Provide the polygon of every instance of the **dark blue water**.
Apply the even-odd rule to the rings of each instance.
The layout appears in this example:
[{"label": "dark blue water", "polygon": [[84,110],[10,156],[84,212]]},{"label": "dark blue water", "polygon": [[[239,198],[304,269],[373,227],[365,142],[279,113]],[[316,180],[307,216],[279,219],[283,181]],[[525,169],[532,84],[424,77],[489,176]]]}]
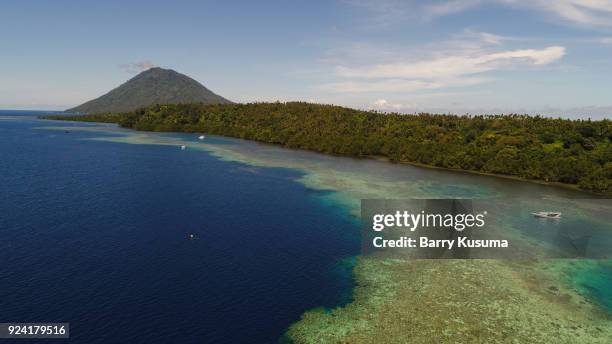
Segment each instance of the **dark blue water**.
[{"label": "dark blue water", "polygon": [[[296,321],[305,310],[319,306],[331,307],[348,301],[352,286],[350,270],[339,268],[339,263],[358,252],[358,227],[343,209],[321,202],[317,194],[295,181],[300,175],[296,170],[251,168],[236,163],[221,161],[202,151],[181,151],[172,146],[134,145],[85,140],[92,133],[37,130],[32,128],[50,123],[24,118],[0,121],[0,322],[71,322],[71,343],[263,343],[276,342],[291,323]],[[188,233],[194,233],[198,240],[187,240]]]}]

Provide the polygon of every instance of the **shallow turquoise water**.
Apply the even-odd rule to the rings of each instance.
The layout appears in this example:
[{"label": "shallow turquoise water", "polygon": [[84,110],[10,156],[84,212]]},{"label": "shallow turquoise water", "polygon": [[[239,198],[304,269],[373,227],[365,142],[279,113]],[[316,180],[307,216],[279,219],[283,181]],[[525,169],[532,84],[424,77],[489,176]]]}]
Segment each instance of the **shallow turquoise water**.
[{"label": "shallow turquoise water", "polygon": [[[133,132],[106,125],[44,121],[26,118],[0,120],[1,149],[7,158],[0,167],[10,183],[3,183],[4,209],[9,209],[0,227],[8,237],[3,257],[19,264],[1,271],[17,282],[0,292],[21,294],[3,308],[14,318],[43,314],[58,318],[68,310],[75,319],[94,310],[102,320],[121,326],[133,316],[141,315],[146,321],[113,337],[100,337],[95,322],[81,324],[84,335],[73,340],[84,342],[134,341],[163,342],[170,339],[196,343],[207,335],[211,342],[237,342],[248,339],[263,343],[277,337],[307,309],[318,306],[333,307],[351,301],[353,257],[359,253],[359,200],[365,198],[487,198],[508,199],[508,218],[500,221],[503,230],[540,244],[555,247],[556,224],[537,222],[524,210],[562,210],[576,224],[571,228],[587,228],[612,235],[607,217],[611,216],[609,204],[586,199],[592,195],[548,186],[498,178],[390,164],[384,162],[327,156],[235,139],[210,136],[199,142],[193,134],[168,134]],[[612,280],[609,264],[579,269],[568,276],[579,290],[606,308],[612,301]],[[55,256],[65,262],[47,275],[26,269]],[[38,286],[27,287],[32,280],[53,286],[34,308],[25,296],[39,292]],[[57,289],[76,272],[85,271],[68,286],[83,293],[73,301]],[[161,335],[140,338],[134,332],[158,324]],[[196,231],[202,239],[187,245],[184,238],[187,232]],[[212,222],[213,227],[236,229],[231,231],[206,230]],[[98,280],[101,272],[110,280]]]},{"label": "shallow turquoise water", "polygon": [[[384,162],[331,156],[304,151],[291,150],[275,146],[237,139],[211,136],[202,142],[195,140],[193,134],[161,133],[142,133],[107,126],[96,130],[116,135],[112,140],[133,144],[154,144],[175,145],[186,144],[189,149],[208,151],[222,160],[239,162],[254,167],[275,167],[296,169],[304,174],[297,180],[311,190],[326,191],[316,196],[321,203],[334,208],[340,207],[353,214],[353,222],[358,227],[359,200],[367,198],[399,199],[404,198],[460,198],[493,199],[492,206],[500,206],[503,213],[502,219],[497,219],[497,230],[501,233],[505,232],[534,244],[539,248],[533,256],[556,257],[570,257],[576,254],[574,239],[580,239],[582,233],[591,236],[588,255],[598,257],[612,255],[612,201],[598,198],[588,193],[540,184],[458,172],[435,170],[405,165],[392,164]],[[605,266],[599,266],[570,279],[585,294],[601,305],[608,306],[612,299],[607,291],[612,289],[612,280]],[[530,211],[555,210],[566,214],[563,222],[540,221],[532,217]]]},{"label": "shallow turquoise water", "polygon": [[587,264],[583,264],[580,268],[572,269],[568,272],[569,279],[583,295],[587,296],[594,300],[610,312],[612,312],[612,261],[594,261]]}]

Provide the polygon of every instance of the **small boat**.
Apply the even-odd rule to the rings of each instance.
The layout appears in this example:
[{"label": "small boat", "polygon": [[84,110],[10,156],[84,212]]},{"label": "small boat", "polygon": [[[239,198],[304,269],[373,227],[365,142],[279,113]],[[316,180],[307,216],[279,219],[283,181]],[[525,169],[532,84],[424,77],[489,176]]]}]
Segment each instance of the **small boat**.
[{"label": "small boat", "polygon": [[204,137],[206,136],[202,135],[197,138],[200,140],[202,140],[206,138]]},{"label": "small boat", "polygon": [[536,217],[553,219],[557,219],[561,218],[562,213],[558,212],[545,212],[544,211],[540,212],[530,213]]},{"label": "small boat", "polygon": [[181,150],[185,150],[186,149],[186,145],[181,145]]}]

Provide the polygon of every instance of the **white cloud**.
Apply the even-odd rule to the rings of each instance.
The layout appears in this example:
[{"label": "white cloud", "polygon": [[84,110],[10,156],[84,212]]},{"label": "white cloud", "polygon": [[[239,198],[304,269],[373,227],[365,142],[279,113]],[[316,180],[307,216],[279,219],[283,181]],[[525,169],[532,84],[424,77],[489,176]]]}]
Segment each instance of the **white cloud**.
[{"label": "white cloud", "polygon": [[370,106],[365,108],[387,111],[401,111],[405,109],[411,108],[415,108],[416,106],[415,104],[407,103],[393,103],[389,102],[385,99],[379,99],[370,104]]},{"label": "white cloud", "polygon": [[375,101],[374,101],[372,105],[376,107],[383,107],[387,105],[387,100],[383,99],[379,99]]},{"label": "white cloud", "polygon": [[468,30],[467,32],[471,32],[476,35],[480,36],[481,40],[489,44],[498,45],[502,44],[504,41],[509,40],[513,40],[514,38],[502,36],[484,32],[473,32]]},{"label": "white cloud", "polygon": [[502,0],[502,2],[508,3],[535,9],[549,13],[573,23],[586,25],[599,26],[612,26],[612,0]]},{"label": "white cloud", "polygon": [[375,21],[381,26],[387,26],[398,22],[412,20],[416,18],[424,18],[428,20],[459,13],[484,5],[510,6],[525,9],[538,11],[575,24],[594,26],[612,27],[612,0],[449,0],[425,3],[414,1],[384,0],[349,0],[348,3],[369,10],[371,14],[370,19]]},{"label": "white cloud", "polygon": [[383,93],[406,92],[412,92],[422,90],[430,90],[448,87],[465,86],[480,84],[489,81],[485,78],[469,77],[462,78],[433,80],[422,80],[390,79],[374,80],[376,81],[366,80],[356,80],[341,82],[337,82],[325,84],[320,87],[321,91],[336,93]]},{"label": "white cloud", "polygon": [[583,106],[581,107],[575,107],[567,109],[552,108],[548,108],[542,109],[537,112],[547,116],[557,117],[559,116],[563,117],[576,118],[590,118],[594,120],[608,119],[612,118],[612,106]]},{"label": "white cloud", "polygon": [[144,61],[139,61],[134,63],[124,64],[119,65],[119,68],[129,73],[133,74],[141,72],[157,66],[149,60],[142,60]]},{"label": "white cloud", "polygon": [[439,57],[424,57],[415,61],[408,61],[400,60],[395,62],[381,63],[374,63],[356,66],[336,66],[336,75],[344,80],[323,85],[321,89],[328,92],[345,93],[388,92],[409,92],[480,84],[491,80],[479,74],[487,72],[524,66],[544,66],[560,60],[566,53],[565,47],[555,46],[539,49],[506,50],[491,52],[483,49],[477,52],[470,48],[465,54],[447,55]]},{"label": "white cloud", "polygon": [[612,44],[612,37],[603,37],[598,40],[599,43],[604,44]]},{"label": "white cloud", "polygon": [[480,73],[516,64],[522,64],[545,65],[560,59],[565,55],[565,47],[552,46],[542,49],[529,49],[505,51],[474,56],[451,56],[430,60],[425,60],[413,62],[400,62],[361,67],[337,67],[337,74],[343,77],[372,78],[397,78],[420,79],[444,79],[458,77],[471,74]]}]

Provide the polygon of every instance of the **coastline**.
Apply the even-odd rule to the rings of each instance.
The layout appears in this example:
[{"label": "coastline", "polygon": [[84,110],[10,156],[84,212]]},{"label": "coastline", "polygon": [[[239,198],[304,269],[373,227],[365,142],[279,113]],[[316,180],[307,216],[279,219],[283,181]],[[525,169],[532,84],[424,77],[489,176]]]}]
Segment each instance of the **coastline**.
[{"label": "coastline", "polygon": [[[281,144],[243,138],[239,137],[215,134],[207,134],[223,137],[225,137],[279,147],[286,149],[316,153],[331,156],[358,159],[369,159],[394,164],[400,164],[413,166],[428,169],[452,172],[457,173],[465,173],[469,174],[500,178],[504,179],[562,188],[604,198],[612,196],[612,194],[598,192],[582,189],[576,184],[563,183],[559,182],[550,182],[534,179],[529,179],[517,176],[469,170],[448,168],[408,161],[403,161],[393,162],[388,157],[379,155],[352,156],[320,152],[315,150],[287,147]],[[39,116],[38,118],[42,120],[71,122],[76,123],[86,123],[107,124],[112,123],[123,129],[137,132],[164,133],[172,133],[183,134],[192,132],[178,131],[148,131],[122,127],[117,122],[103,122],[67,120],[50,118],[47,116]]]},{"label": "coastline", "polygon": [[612,344],[612,95],[612,30],[612,0],[342,0],[295,2],[160,1],[149,3],[111,0],[94,2],[15,1],[2,3],[3,55],[0,101],[1,194],[0,215],[1,306],[0,340],[21,339],[27,344],[53,339],[72,344]]},{"label": "coastline", "polygon": [[[384,321],[377,323],[377,313],[378,308],[369,308],[371,303],[375,306],[380,303],[384,304],[395,301],[397,298],[398,292],[402,291],[404,286],[412,283],[411,279],[423,281],[427,277],[419,275],[427,275],[433,272],[443,270],[435,265],[445,266],[446,262],[432,263],[425,262],[427,269],[423,269],[416,266],[410,266],[410,262],[401,263],[397,261],[385,260],[375,261],[373,258],[360,256],[355,267],[355,277],[357,284],[353,292],[354,297],[352,303],[336,309],[330,310],[319,308],[314,311],[307,311],[304,315],[304,319],[317,320],[311,324],[317,324],[313,329],[307,322],[299,321],[289,330],[293,335],[294,341],[300,343],[317,342],[316,338],[324,338],[322,335],[326,333],[326,329],[333,332],[344,333],[350,332],[353,337],[342,337],[342,339],[334,337],[330,337],[330,341],[348,340],[353,339],[358,342],[360,337],[368,335],[367,329],[372,327],[372,323],[376,326],[382,326],[382,330],[390,331],[384,327],[387,326]],[[546,296],[546,287],[534,285],[526,286],[520,284],[520,280],[533,278],[528,274],[524,275],[517,283],[520,285],[515,288],[519,302],[531,302],[532,298],[539,302],[543,308],[558,307],[554,302],[565,302],[566,295],[575,295],[564,293],[558,298],[551,300],[547,303],[539,299]],[[545,321],[537,309],[531,309],[531,313],[527,312],[522,315],[524,322],[516,326],[527,328],[526,331],[531,330],[540,330],[540,326],[547,331],[554,331],[554,328],[550,328],[545,324],[533,323]],[[418,284],[417,287],[427,288],[428,284],[437,283],[429,286],[431,292],[432,287],[436,289],[440,288],[447,291],[448,296],[454,295],[455,280],[448,275],[446,279],[432,282]],[[476,274],[472,273],[470,278],[464,282],[479,285],[483,283],[482,278],[486,277],[488,271],[492,274],[501,273],[495,269],[491,270],[486,267],[487,263],[483,263],[476,272]],[[446,273],[458,274],[462,275],[469,266],[464,269],[464,265],[452,265]],[[436,320],[435,315],[439,316],[439,319],[443,319],[446,308],[440,308],[437,313],[432,314],[432,321]],[[518,276],[507,269],[503,269],[504,274],[501,278],[509,277],[508,279]],[[572,335],[571,323],[563,322],[564,329],[571,332],[567,335]],[[487,313],[482,314],[483,310],[474,309],[475,312],[480,312],[472,316],[476,319],[480,316],[487,316]],[[391,314],[390,316],[397,316],[406,317],[411,314],[403,314],[399,308],[396,313]],[[250,162],[255,164],[262,163],[255,157],[249,156]],[[141,136],[144,131],[129,130],[125,130],[133,135],[140,133]],[[505,305],[505,298],[497,299],[491,297],[492,300]],[[262,144],[272,147],[287,148],[280,145],[276,145],[264,143]],[[593,330],[593,326],[589,325],[588,330],[596,334],[597,328]],[[289,152],[286,157],[290,159],[296,155]],[[582,325],[583,318],[577,318],[578,325]],[[367,186],[367,187],[379,189],[380,185]],[[501,281],[493,281],[483,280],[487,283],[503,282]],[[416,306],[425,308],[431,306],[430,304]],[[174,145],[181,143],[188,144],[180,140],[172,144]],[[341,185],[345,188],[349,187],[351,188],[356,185]],[[584,300],[578,295],[569,297]],[[479,331],[483,330],[479,328],[470,328],[470,330]],[[146,143],[161,144],[152,140]],[[239,139],[248,142],[256,142],[258,141]],[[145,143],[135,140],[131,143]],[[495,288],[504,288],[504,285],[499,285]],[[598,342],[593,340],[585,340],[585,342]],[[478,303],[478,300],[472,300],[473,304]],[[311,338],[310,342],[303,338]],[[334,316],[329,320],[329,314]],[[302,151],[311,153],[311,151],[303,150]],[[401,283],[396,283],[396,281],[404,281]],[[279,153],[274,148],[273,152]],[[393,342],[391,337],[388,342]],[[378,337],[382,333],[376,333]],[[279,166],[278,162],[274,166]],[[327,166],[320,166],[319,167],[324,168]],[[502,264],[493,262],[492,264]],[[557,289],[557,284],[553,284]],[[354,309],[354,313],[349,311]],[[502,324],[509,319],[505,319]],[[380,294],[381,290],[385,293]],[[241,161],[240,158],[235,161]],[[353,178],[353,175],[347,177]],[[332,325],[341,327],[332,327]],[[437,332],[441,329],[435,329]],[[329,154],[321,154],[324,156]],[[329,190],[327,187],[323,189]],[[610,333],[606,331],[606,335]],[[594,339],[590,336],[589,339]],[[521,286],[526,288],[519,288]],[[339,322],[341,318],[343,321]],[[530,319],[534,321],[527,321]],[[421,342],[428,342],[424,340]],[[261,147],[265,150],[265,147]],[[536,318],[530,318],[537,316]]]},{"label": "coastline", "polygon": [[[527,182],[542,185],[563,188],[602,197],[612,196],[612,194],[600,193],[589,190],[581,189],[577,184],[573,184],[557,182],[550,182],[534,179],[529,179],[517,176],[476,171],[470,170],[454,169],[430,165],[407,161],[399,161],[398,164],[404,164],[429,169],[439,170],[458,173],[465,173],[484,176],[500,178],[523,182]],[[389,163],[395,163],[385,156],[367,156],[366,158],[382,161]]]}]

